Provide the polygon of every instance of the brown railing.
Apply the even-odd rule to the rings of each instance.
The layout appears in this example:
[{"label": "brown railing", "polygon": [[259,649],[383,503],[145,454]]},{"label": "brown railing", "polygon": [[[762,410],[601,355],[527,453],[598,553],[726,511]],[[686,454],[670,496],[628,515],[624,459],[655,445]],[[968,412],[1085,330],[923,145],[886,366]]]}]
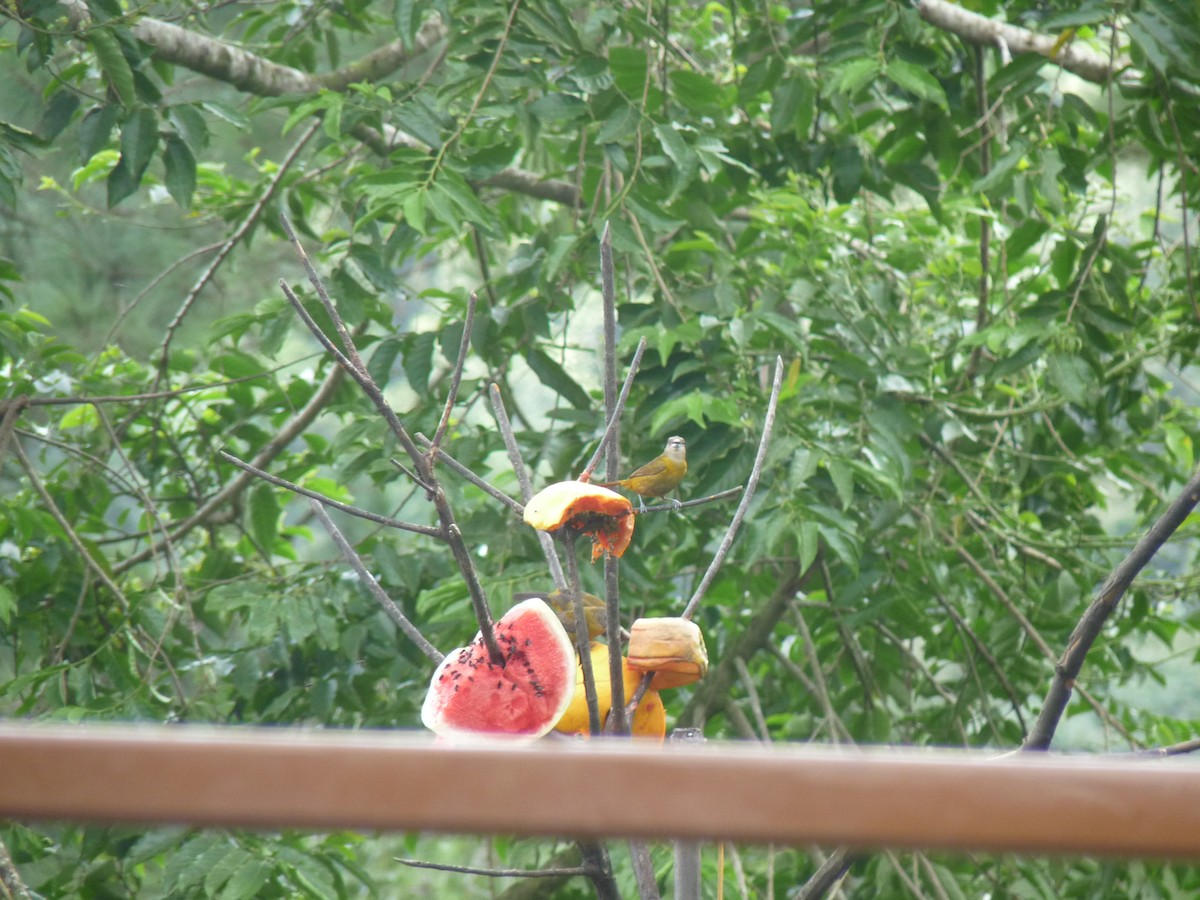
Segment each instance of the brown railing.
[{"label": "brown railing", "polygon": [[1189,760],[1019,754],[999,758],[958,752],[885,749],[864,750],[723,743],[663,746],[624,741],[444,744],[414,733],[184,726],[50,726],[0,722],[0,818],[271,827],[403,829],[446,832],[718,839],[803,844],[1200,858],[1200,766]]}]

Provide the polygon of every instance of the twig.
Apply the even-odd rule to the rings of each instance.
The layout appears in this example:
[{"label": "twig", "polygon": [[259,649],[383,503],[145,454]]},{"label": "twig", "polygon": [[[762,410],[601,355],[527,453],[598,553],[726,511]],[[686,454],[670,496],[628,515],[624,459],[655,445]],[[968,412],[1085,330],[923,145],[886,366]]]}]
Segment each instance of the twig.
[{"label": "twig", "polygon": [[2,464],[7,445],[11,437],[17,421],[28,403],[29,397],[17,397],[12,400],[0,405],[0,464]]},{"label": "twig", "polygon": [[22,880],[7,848],[4,843],[0,841],[0,888],[3,892],[4,898],[14,900],[30,900],[32,895]]},{"label": "twig", "polygon": [[939,593],[935,593],[934,597],[954,623],[956,627],[967,639],[984,659],[1008,696],[1019,725],[1023,732],[1027,730],[1020,700],[1004,669],[985,643],[976,633],[953,606]]},{"label": "twig", "polygon": [[61,511],[52,496],[46,488],[36,470],[22,448],[20,441],[13,441],[11,445],[15,456],[24,470],[32,486],[47,510],[57,523],[86,566],[108,590],[118,602],[122,610],[128,615],[130,611],[130,603],[119,586],[113,581],[105,568],[98,563],[78,535],[70,522]]},{"label": "twig", "polygon": [[576,550],[576,533],[567,527],[558,532],[566,548],[568,589],[573,601],[575,617],[575,637],[585,690],[588,712],[590,734],[599,735],[601,731],[596,685],[591,660],[589,634],[582,599],[582,590]]},{"label": "twig", "polygon": [[641,840],[629,840],[631,863],[637,886],[639,900],[660,900],[660,894],[658,890],[653,861],[647,843]]},{"label": "twig", "polygon": [[800,608],[794,601],[789,599],[788,605],[797,623],[802,642],[812,673],[812,680],[816,688],[816,693],[826,719],[830,724],[831,733],[836,741],[837,736],[834,732],[834,725],[839,716],[835,709],[813,637]]},{"label": "twig", "polygon": [[[615,273],[610,225],[606,220],[599,247],[603,321],[604,349],[603,354],[605,411],[607,423],[594,455],[581,477],[588,477],[606,449],[606,480],[613,481],[619,477],[620,418],[646,345],[645,337],[640,340],[624,384],[618,394],[617,381],[616,329],[617,325]],[[628,729],[625,706],[624,665],[621,654],[610,648],[619,648],[621,628],[619,566],[616,558],[606,554],[604,564],[606,615],[605,630],[609,648],[609,677],[611,697],[610,716],[605,728],[611,734],[626,734]],[[634,861],[640,894],[645,898],[647,878],[635,852]],[[648,883],[654,884],[652,876]]]},{"label": "twig", "polygon": [[[647,344],[644,336],[639,342],[631,360],[629,370],[613,410],[609,415],[595,452],[578,477],[582,481],[587,481],[599,463],[602,453],[609,444],[616,444],[614,434],[618,427],[618,423],[625,407],[635,377],[639,369]],[[615,480],[618,476],[618,470],[614,467],[609,470],[610,480]]]},{"label": "twig", "polygon": [[765,461],[775,418],[778,400],[782,384],[783,368],[782,358],[777,355],[774,377],[757,454],[741,500],[713,559],[682,614],[684,618],[691,618],[711,583],[719,570],[753,498]]},{"label": "twig", "polygon": [[752,732],[758,740],[769,743],[769,731],[753,679],[743,659],[739,657],[734,659],[734,665],[739,678],[748,698],[754,717],[754,725],[758,730]]},{"label": "twig", "polygon": [[632,512],[636,515],[657,512],[671,512],[687,508],[713,503],[743,493],[743,486],[738,486],[699,498],[694,498],[684,501],[679,501],[678,505],[671,503],[658,504],[647,506],[643,509],[636,509]]},{"label": "twig", "polygon": [[173,337],[203,289],[211,280],[222,263],[258,220],[289,172],[300,152],[310,139],[319,131],[321,124],[320,119],[315,119],[301,135],[281,162],[262,195],[253,205],[201,274],[182,302],[174,317],[167,327],[164,338],[160,346],[155,387],[167,371],[169,350]]},{"label": "twig", "polygon": [[356,382],[388,425],[393,435],[412,461],[422,483],[430,488],[429,497],[436,510],[441,527],[441,537],[451,551],[467,588],[483,642],[492,661],[500,666],[504,658],[494,633],[491,613],[470,552],[467,548],[444,491],[439,486],[429,458],[420,451],[362,361],[338,311],[325,290],[323,281],[309,262],[286,216],[283,216],[283,227],[300,256],[306,271],[347,351],[344,355],[322,331],[284,280],[280,280],[280,286],[288,300],[314,336]]},{"label": "twig", "polygon": [[431,165],[424,186],[426,189],[437,176],[444,162],[446,153],[459,140],[474,117],[488,90],[491,85],[508,42],[521,0],[514,0],[511,4],[505,24],[496,47],[489,67],[468,111],[458,124],[455,131],[439,148]]},{"label": "twig", "polygon": [[1138,752],[1137,756],[1158,757],[1158,758],[1178,755],[1187,754],[1200,751],[1200,738],[1190,740],[1164,747],[1146,749]]},{"label": "twig", "polygon": [[480,875],[490,877],[540,878],[586,876],[587,870],[582,866],[559,868],[533,869],[499,869],[454,865],[406,858],[393,857],[393,861],[409,867],[430,869],[461,874]]},{"label": "twig", "polygon": [[448,427],[452,410],[456,402],[465,364],[466,357],[470,346],[471,334],[477,303],[477,295],[473,290],[469,295],[466,315],[463,324],[463,333],[442,415],[432,441],[434,447],[440,447]]},{"label": "twig", "polygon": [[360,358],[355,344],[345,325],[344,321],[328,293],[323,280],[314,268],[296,234],[287,215],[281,215],[281,223],[286,235],[320,301],[337,332],[346,356],[350,359],[354,369],[365,374],[366,370]]},{"label": "twig", "polygon": [[427,494],[431,495],[436,488],[424,482],[417,473],[394,457],[390,457],[389,462],[397,469],[413,482],[416,486]]},{"label": "twig", "polygon": [[[518,516],[522,516],[524,511],[523,505],[513,498],[491,485],[451,456],[444,449],[438,448],[436,458],[440,462],[465,479],[509,508]],[[421,433],[416,433],[415,438],[419,444],[428,448],[432,448],[432,442]]]},{"label": "twig", "polygon": [[335,525],[320,502],[310,498],[310,507],[346,560],[351,566],[372,595],[392,620],[423,654],[436,664],[442,661],[444,654],[437,650],[410,621],[386,593],[366,567],[361,558]]},{"label": "twig", "polygon": [[[614,448],[619,447],[619,418],[615,415],[618,411],[616,366],[616,330],[615,269],[612,251],[612,238],[610,225],[606,220],[600,242],[600,266],[603,320],[604,346],[603,351],[605,412],[609,424],[597,450],[598,455],[610,440]],[[617,453],[611,453],[608,459],[607,481],[619,478]],[[636,366],[631,366],[630,374],[626,381],[626,386],[630,385]]]},{"label": "twig", "polygon": [[[305,405],[254,457],[253,464],[259,468],[265,467],[273,459],[323,411],[328,401],[340,385],[343,374],[342,368],[334,367],[321,385]],[[216,511],[225,507],[254,481],[254,476],[246,473],[227,485],[201,505],[191,516],[170,528],[170,535],[175,540],[206,521]],[[159,551],[166,543],[160,540],[114,564],[113,571],[119,574],[148,559]]]},{"label": "twig", "polygon": [[794,894],[795,900],[815,900],[822,897],[844,877],[852,865],[859,860],[865,858],[864,854],[851,852],[843,847],[836,850],[825,860],[809,880]]},{"label": "twig", "polygon": [[[523,501],[527,503],[533,494],[532,483],[530,478],[503,402],[499,387],[494,383],[489,386],[488,394],[495,419],[507,451],[511,465],[517,477]],[[555,549],[552,537],[544,531],[535,530],[536,537],[542,550],[554,584],[561,590],[568,587],[568,582]]]},{"label": "twig", "polygon": [[258,478],[285,489],[346,513],[375,523],[432,537],[441,537],[440,529],[432,526],[406,522],[346,504],[267,472],[237,458],[225,451],[218,451],[218,455],[232,464]]},{"label": "twig", "polygon": [[1183,259],[1188,294],[1194,317],[1200,320],[1200,310],[1198,306],[1193,276],[1191,242],[1189,228],[1190,219],[1187,172],[1189,168],[1195,169],[1194,165],[1189,165],[1185,155],[1181,133],[1176,118],[1170,96],[1164,91],[1163,103],[1172,132],[1177,153],[1177,165],[1180,175],[1177,181],[1181,200],[1181,214],[1182,241],[1184,250]]},{"label": "twig", "polygon": [[1107,620],[1135,578],[1176,530],[1182,525],[1200,500],[1200,469],[1197,469],[1178,496],[1138,542],[1126,558],[1116,567],[1096,593],[1070,637],[1061,659],[1055,666],[1055,674],[1039,715],[1021,749],[1044,750],[1049,748],[1058,724],[1065,710],[1086,656]]},{"label": "twig", "polygon": [[938,529],[941,538],[967,565],[1020,625],[1022,629],[1049,660],[1054,661],[1055,655],[1047,642],[1029,619],[1003,589],[971,553],[964,548],[947,533]]},{"label": "twig", "polygon": [[518,445],[510,420],[504,406],[503,400],[499,386],[493,382],[489,387],[488,394],[493,414],[508,454],[510,463],[517,478],[523,503],[527,503],[533,494],[532,483]]}]

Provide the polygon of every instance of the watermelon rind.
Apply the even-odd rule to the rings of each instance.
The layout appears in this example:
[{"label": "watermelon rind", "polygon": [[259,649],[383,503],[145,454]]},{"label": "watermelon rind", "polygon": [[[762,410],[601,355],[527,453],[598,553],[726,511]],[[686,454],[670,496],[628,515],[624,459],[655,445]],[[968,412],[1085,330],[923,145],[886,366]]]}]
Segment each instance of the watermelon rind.
[{"label": "watermelon rind", "polygon": [[480,632],[470,644],[447,654],[435,671],[422,707],[421,720],[431,731],[442,736],[471,735],[532,739],[548,733],[568,707],[574,694],[576,660],[572,641],[553,609],[540,598],[530,598],[515,605],[493,624],[494,634],[507,659],[504,667],[495,666],[488,657]]}]

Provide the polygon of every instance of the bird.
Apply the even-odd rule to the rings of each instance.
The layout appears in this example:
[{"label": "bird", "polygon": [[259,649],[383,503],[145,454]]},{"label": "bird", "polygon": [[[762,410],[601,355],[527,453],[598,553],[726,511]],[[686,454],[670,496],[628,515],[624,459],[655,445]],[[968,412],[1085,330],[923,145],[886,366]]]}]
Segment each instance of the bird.
[{"label": "bird", "polygon": [[[613,482],[599,483],[601,487],[620,487],[638,494],[640,507],[645,510],[644,497],[661,498],[679,486],[687,472],[685,439],[676,435],[668,438],[664,451],[660,456],[638,468],[625,478]],[[673,502],[676,508],[680,507],[680,501],[676,499]]]},{"label": "bird", "polygon": [[[551,607],[573,640],[575,635],[575,612],[573,600],[566,591],[555,589],[548,592],[522,592],[513,594],[513,599],[518,602],[532,598],[541,599]],[[589,638],[595,638],[606,631],[606,604],[603,599],[587,592],[582,592],[581,596]]]}]

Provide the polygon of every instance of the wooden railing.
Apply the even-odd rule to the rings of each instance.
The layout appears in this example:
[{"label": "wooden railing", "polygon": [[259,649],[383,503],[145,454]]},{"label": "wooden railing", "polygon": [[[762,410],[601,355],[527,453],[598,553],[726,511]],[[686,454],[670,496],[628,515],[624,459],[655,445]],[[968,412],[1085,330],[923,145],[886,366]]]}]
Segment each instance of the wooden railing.
[{"label": "wooden railing", "polygon": [[0,818],[268,827],[396,829],[446,832],[716,839],[773,843],[1200,858],[1200,766],[1191,760],[1019,754],[999,758],[950,751],[864,750],[723,743],[660,746],[626,741],[443,744],[415,733],[182,726],[51,726],[0,722]]}]

